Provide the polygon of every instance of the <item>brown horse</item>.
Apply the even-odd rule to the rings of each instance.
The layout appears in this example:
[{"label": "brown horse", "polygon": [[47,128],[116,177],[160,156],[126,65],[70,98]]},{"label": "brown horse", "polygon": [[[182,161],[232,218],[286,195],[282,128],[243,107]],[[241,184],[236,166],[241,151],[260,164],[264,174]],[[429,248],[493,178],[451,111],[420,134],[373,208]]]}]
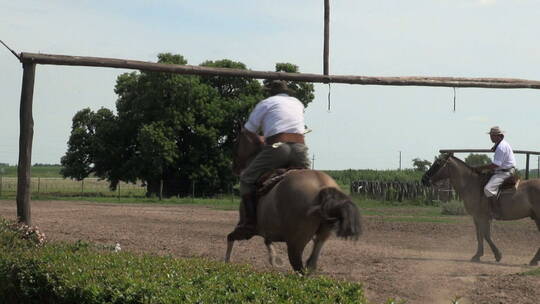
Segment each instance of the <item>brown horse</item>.
[{"label": "brown horse", "polygon": [[[471,261],[478,262],[483,254],[483,240],[486,240],[494,254],[497,262],[501,260],[502,256],[499,250],[491,238],[491,215],[489,211],[488,199],[484,194],[483,188],[487,181],[486,177],[478,173],[464,162],[450,154],[441,154],[421,179],[425,186],[449,178],[451,184],[463,201],[467,213],[473,217],[476,231],[478,245],[476,254],[472,257]],[[517,190],[508,192],[509,193],[502,192],[499,200],[501,204],[501,220],[515,220],[530,217],[534,220],[540,232],[540,179],[534,179],[519,182]],[[538,265],[540,258],[540,247],[530,262],[531,266]]]},{"label": "brown horse", "polygon": [[[304,272],[304,266],[302,256],[305,247],[312,239],[314,242],[313,249],[306,266],[309,272],[316,270],[318,257],[325,242],[334,230],[340,238],[357,240],[361,233],[361,220],[358,208],[348,195],[342,192],[336,182],[328,175],[320,171],[304,169],[291,171],[265,195],[259,198],[257,205],[257,235],[263,237],[269,253],[270,263],[274,266],[276,262],[276,257],[272,242],[286,242],[289,260],[295,271]],[[233,172],[238,175],[262,148],[262,142],[254,142],[242,132],[237,139],[237,145],[233,162]],[[225,261],[229,263],[234,241],[242,239],[234,231],[227,236],[228,243]]]}]

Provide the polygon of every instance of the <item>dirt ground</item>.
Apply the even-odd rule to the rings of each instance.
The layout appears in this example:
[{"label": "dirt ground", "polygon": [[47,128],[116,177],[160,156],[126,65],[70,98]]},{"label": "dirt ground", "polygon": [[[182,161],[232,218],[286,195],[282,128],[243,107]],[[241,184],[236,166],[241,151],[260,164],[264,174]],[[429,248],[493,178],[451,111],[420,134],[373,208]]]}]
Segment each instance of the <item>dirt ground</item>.
[{"label": "dirt ground", "polygon": [[[502,262],[496,263],[487,243],[481,264],[469,262],[476,249],[476,242],[471,218],[463,217],[456,223],[427,223],[397,221],[381,216],[363,216],[365,233],[357,243],[332,238],[324,247],[319,262],[320,267],[319,274],[344,280],[357,281],[363,284],[369,300],[375,303],[382,303],[388,299],[405,300],[409,303],[451,303],[456,297],[460,297],[459,303],[500,303],[527,304],[540,303],[540,277],[518,275],[525,271],[536,269],[527,265],[540,244],[540,236],[533,222],[529,220],[495,223],[493,229],[494,240],[503,254]],[[113,204],[55,201],[33,201],[32,206],[32,220],[46,235],[49,240],[83,240],[110,245],[120,243],[123,250],[171,255],[179,257],[203,257],[215,260],[222,260],[225,252],[227,233],[231,231],[237,220],[237,212],[210,209],[205,207],[131,204]],[[262,270],[270,270],[262,238],[257,237],[251,240],[236,243],[232,257],[233,263],[249,263]],[[16,201],[0,201],[0,215],[12,219],[16,218]],[[284,263],[276,271],[291,272],[284,245],[280,244],[276,247]],[[308,246],[305,255],[311,252]]]}]

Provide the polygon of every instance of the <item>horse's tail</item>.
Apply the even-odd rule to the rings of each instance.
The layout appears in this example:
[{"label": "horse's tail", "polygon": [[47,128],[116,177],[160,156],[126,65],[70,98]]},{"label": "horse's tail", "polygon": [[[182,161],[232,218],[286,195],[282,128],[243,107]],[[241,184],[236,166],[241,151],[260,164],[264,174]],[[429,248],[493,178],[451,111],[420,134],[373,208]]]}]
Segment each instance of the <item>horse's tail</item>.
[{"label": "horse's tail", "polygon": [[319,214],[326,223],[336,224],[336,233],[339,238],[357,240],[362,232],[362,227],[359,209],[349,196],[338,189],[332,187],[328,187],[322,189],[317,196],[315,206],[309,210],[309,214]]}]

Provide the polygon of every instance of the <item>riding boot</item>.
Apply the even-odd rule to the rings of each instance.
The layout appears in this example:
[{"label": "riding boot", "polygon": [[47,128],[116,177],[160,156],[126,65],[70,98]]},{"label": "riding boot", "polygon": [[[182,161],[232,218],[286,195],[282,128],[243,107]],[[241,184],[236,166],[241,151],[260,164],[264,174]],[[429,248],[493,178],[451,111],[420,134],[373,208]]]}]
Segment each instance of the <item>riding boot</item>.
[{"label": "riding boot", "polygon": [[249,193],[242,196],[242,203],[244,204],[245,210],[245,224],[244,226],[246,229],[253,230],[253,232],[256,232],[257,217],[256,206],[255,196],[254,193]]},{"label": "riding boot", "polygon": [[253,193],[249,193],[242,196],[242,200],[240,206],[240,218],[235,230],[228,236],[234,240],[247,240],[251,238],[257,234],[256,225],[256,213],[255,196]]},{"label": "riding boot", "polygon": [[501,208],[500,203],[497,196],[493,196],[488,198],[488,201],[490,213],[492,217],[493,218],[497,220],[501,220],[502,218]]}]

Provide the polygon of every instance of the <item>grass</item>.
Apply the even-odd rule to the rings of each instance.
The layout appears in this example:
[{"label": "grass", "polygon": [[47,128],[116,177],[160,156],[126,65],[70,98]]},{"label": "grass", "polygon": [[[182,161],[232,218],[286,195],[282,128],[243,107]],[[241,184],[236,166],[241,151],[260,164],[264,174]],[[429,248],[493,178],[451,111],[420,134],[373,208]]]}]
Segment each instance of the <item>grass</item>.
[{"label": "grass", "polygon": [[[241,198],[235,197],[211,198],[193,198],[189,197],[177,198],[170,198],[159,200],[159,198],[153,197],[148,198],[146,197],[101,197],[71,196],[67,197],[65,196],[43,195],[30,197],[34,201],[46,200],[67,201],[91,202],[113,204],[151,204],[174,205],[192,205],[208,207],[220,210],[237,210]],[[2,196],[1,199],[14,199],[14,197]]]},{"label": "grass", "polygon": [[[395,222],[416,222],[423,223],[427,222],[436,223],[455,223],[463,220],[463,217],[459,217],[447,215],[442,215],[440,207],[428,206],[420,206],[413,204],[398,204],[373,200],[367,200],[352,198],[358,206],[363,216],[384,216],[386,221]],[[187,205],[207,207],[218,210],[238,210],[238,205],[240,201],[239,197],[226,196],[211,198],[194,198],[190,197],[176,198],[171,198],[160,200],[154,196],[149,198],[140,196],[132,197],[96,197],[78,196],[60,197],[52,195],[33,195],[31,199],[35,201],[45,200],[74,201],[103,203],[114,204],[151,204],[174,205]],[[14,197],[9,197],[3,196],[2,199],[14,199]]]},{"label": "grass", "polygon": [[385,217],[384,221],[389,222],[404,222],[425,223],[456,223],[460,221],[459,219],[449,218],[450,217],[440,218],[428,217],[414,216],[410,217],[404,216],[394,216],[390,217]]},{"label": "grass", "polygon": [[[34,165],[31,169],[31,173],[32,177],[52,177],[57,178],[62,177],[60,173],[62,166],[58,165]],[[17,177],[17,166],[4,166],[0,165],[0,175],[7,177]]]},{"label": "grass", "polygon": [[152,303],[367,303],[361,284],[330,279],[321,276],[312,278],[291,274],[258,271],[249,266],[230,264],[196,258],[184,259],[158,256],[149,254],[139,255],[128,252],[117,252],[85,242],[78,242],[74,244],[60,243],[36,243],[37,239],[27,237],[28,227],[23,229],[13,229],[13,225],[0,218],[0,297],[3,303]]},{"label": "grass", "polygon": [[540,268],[536,268],[536,269],[529,271],[523,273],[523,275],[539,276],[540,278]]}]

